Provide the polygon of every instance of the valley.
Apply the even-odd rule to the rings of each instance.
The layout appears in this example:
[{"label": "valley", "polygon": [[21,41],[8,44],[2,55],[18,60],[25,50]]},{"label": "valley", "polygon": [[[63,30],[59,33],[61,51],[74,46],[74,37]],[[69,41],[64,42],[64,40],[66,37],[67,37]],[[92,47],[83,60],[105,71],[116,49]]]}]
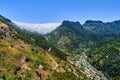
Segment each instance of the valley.
[{"label": "valley", "polygon": [[16,24],[10,20],[0,15],[0,79],[3,80],[119,80],[120,78],[120,34],[120,22],[119,20],[111,22],[105,23],[101,21],[94,21],[90,20],[86,21],[83,25],[79,23],[81,22],[75,21],[77,22],[69,21],[63,21],[62,24],[55,28],[51,32],[44,34],[42,34],[38,32],[32,32],[26,29],[22,29]]}]

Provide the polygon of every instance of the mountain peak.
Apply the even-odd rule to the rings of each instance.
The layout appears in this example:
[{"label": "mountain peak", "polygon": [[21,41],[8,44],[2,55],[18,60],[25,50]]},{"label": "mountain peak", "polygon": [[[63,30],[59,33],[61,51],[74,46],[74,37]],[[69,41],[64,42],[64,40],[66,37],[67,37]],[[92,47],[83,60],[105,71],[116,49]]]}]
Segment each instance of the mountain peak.
[{"label": "mountain peak", "polygon": [[75,21],[77,22],[69,21],[63,21],[60,27],[66,27],[74,29],[82,29],[83,28],[81,24],[79,23],[81,22]]},{"label": "mountain peak", "polygon": [[63,21],[62,24],[63,25],[67,26],[66,25],[68,26],[72,24],[73,25],[81,26],[80,22],[76,21],[77,22],[69,21]]},{"label": "mountain peak", "polygon": [[115,20],[117,21],[113,21],[113,23],[120,24],[120,20]]},{"label": "mountain peak", "polygon": [[96,21],[92,20],[88,20],[83,24],[92,24],[90,23],[97,24],[95,23],[99,24],[102,24],[104,22],[100,21]]}]

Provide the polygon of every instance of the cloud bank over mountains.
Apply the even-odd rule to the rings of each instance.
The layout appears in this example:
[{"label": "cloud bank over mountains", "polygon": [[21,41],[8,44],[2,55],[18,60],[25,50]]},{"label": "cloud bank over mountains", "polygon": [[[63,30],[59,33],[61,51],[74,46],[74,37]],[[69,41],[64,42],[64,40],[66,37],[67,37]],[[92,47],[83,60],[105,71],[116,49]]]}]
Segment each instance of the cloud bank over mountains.
[{"label": "cloud bank over mountains", "polygon": [[61,23],[51,23],[37,24],[26,23],[22,22],[12,21],[14,23],[19,27],[22,29],[24,29],[28,30],[32,32],[37,32],[41,34],[46,34],[51,32],[61,25]]}]

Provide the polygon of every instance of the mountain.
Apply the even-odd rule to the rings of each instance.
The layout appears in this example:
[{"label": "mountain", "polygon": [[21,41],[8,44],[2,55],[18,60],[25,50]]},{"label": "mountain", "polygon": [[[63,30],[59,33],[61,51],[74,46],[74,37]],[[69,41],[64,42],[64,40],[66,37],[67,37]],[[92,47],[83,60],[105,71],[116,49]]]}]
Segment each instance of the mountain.
[{"label": "mountain", "polygon": [[89,30],[95,33],[105,37],[110,38],[116,36],[120,34],[120,20],[118,20],[111,22],[104,23],[101,21],[97,21],[87,20],[83,25],[84,28]]},{"label": "mountain", "polygon": [[[120,66],[120,42],[119,30],[120,24],[120,20],[116,21],[110,22],[105,23],[101,21],[95,21],[89,20],[84,23],[86,24],[81,25],[77,20],[76,22],[70,21],[63,21],[60,27],[57,23],[58,26],[53,25],[52,29],[50,31],[46,32],[50,25],[46,27],[46,24],[42,24],[42,29],[45,25],[45,33],[41,32],[40,24],[35,27],[35,25],[31,24],[15,23],[8,19],[0,15],[0,79],[5,80],[119,80],[120,78],[120,70],[119,72]],[[35,28],[38,30],[29,30]],[[28,27],[33,27],[29,29],[28,28]]]},{"label": "mountain", "polygon": [[49,44],[44,36],[36,33],[32,33],[28,31],[19,29],[18,26],[13,23],[8,19],[2,16],[0,16],[0,79],[5,80],[60,80],[83,80],[88,79],[86,75],[81,72],[78,68],[66,61],[66,57],[65,53],[57,49],[53,46]]},{"label": "mountain", "polygon": [[105,41],[95,47],[90,51],[89,51],[88,55],[88,59],[91,64],[97,69],[101,71],[111,80],[120,80],[120,36],[117,37],[106,41]]},{"label": "mountain", "polygon": [[103,37],[98,35],[91,32],[91,31],[84,29],[80,23],[79,22],[63,21],[63,23],[56,29],[50,33],[46,35],[48,39],[49,42],[62,51],[67,53],[68,54],[76,53],[78,54],[84,51],[86,51],[87,48],[91,48],[89,47],[94,44],[94,43],[98,41],[101,41],[105,38]]},{"label": "mountain", "polygon": [[87,56],[86,57],[86,52],[89,51],[90,48],[98,42],[100,42],[105,39],[105,38],[94,33],[82,27],[82,25],[78,22],[67,21],[63,21],[63,23],[56,29],[50,33],[48,34],[46,34],[47,39],[48,37],[48,42],[56,47],[56,48],[65,53],[69,56],[67,56],[67,61],[72,64],[74,65],[88,77],[91,79],[96,80],[107,80],[107,78],[103,75],[105,74],[103,74],[97,70],[90,64],[88,62],[86,58]]},{"label": "mountain", "polygon": [[88,54],[88,59],[89,63],[93,65],[97,70],[102,71],[103,75],[104,73],[106,77],[111,80],[119,80],[120,78],[120,70],[119,72],[120,66],[120,54],[119,56],[120,50],[120,45],[119,47],[120,43],[119,44],[120,40],[120,20],[112,21],[114,22],[109,22],[105,23],[101,21],[95,21],[89,20],[84,23],[86,24],[83,24],[83,26],[84,28],[89,30],[93,32],[102,36],[106,37],[106,40],[97,44],[92,47],[90,51],[88,51],[87,56]]}]

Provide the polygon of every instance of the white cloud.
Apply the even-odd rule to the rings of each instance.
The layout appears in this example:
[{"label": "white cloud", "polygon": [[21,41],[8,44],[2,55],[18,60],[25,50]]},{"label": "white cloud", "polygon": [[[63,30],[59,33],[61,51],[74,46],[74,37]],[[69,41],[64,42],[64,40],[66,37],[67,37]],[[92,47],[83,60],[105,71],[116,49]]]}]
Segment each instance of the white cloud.
[{"label": "white cloud", "polygon": [[14,23],[19,27],[22,29],[24,29],[28,30],[32,32],[37,32],[43,34],[50,33],[51,32],[61,25],[61,23],[51,23],[37,24],[26,23],[22,22],[12,21]]}]

